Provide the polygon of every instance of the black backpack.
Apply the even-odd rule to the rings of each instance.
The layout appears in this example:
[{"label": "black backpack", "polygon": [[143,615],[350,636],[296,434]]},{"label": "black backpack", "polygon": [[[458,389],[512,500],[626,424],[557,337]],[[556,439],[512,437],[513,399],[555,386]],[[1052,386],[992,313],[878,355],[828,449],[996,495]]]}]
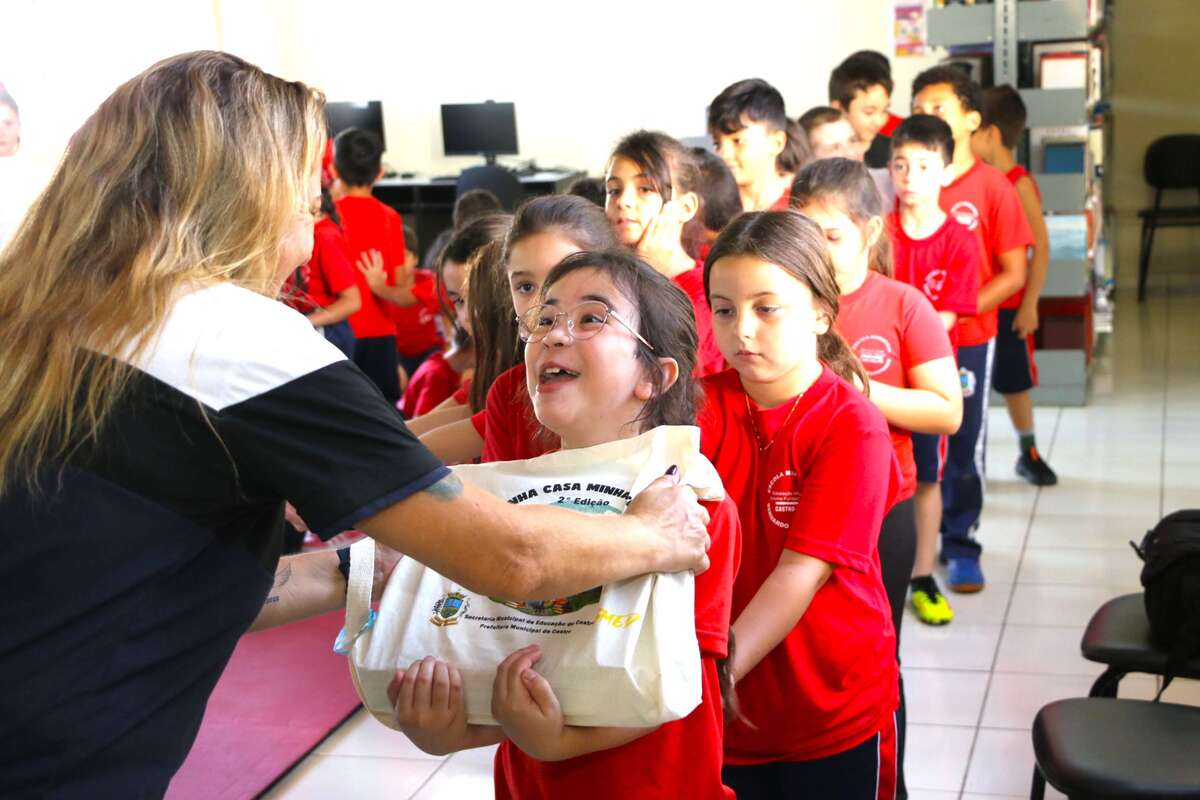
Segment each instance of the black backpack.
[{"label": "black backpack", "polygon": [[1169,651],[1168,663],[1160,696],[1174,677],[1189,660],[1200,654],[1200,508],[1173,512],[1165,517],[1145,535],[1140,546],[1130,543],[1144,563],[1141,575],[1147,613],[1153,638],[1158,645]]}]

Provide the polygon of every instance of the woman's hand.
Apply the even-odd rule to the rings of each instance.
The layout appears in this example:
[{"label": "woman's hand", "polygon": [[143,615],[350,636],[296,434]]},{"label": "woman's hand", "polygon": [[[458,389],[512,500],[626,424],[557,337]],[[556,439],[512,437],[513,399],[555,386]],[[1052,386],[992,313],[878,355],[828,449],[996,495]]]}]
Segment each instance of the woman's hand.
[{"label": "woman's hand", "polygon": [[707,552],[711,542],[707,528],[710,520],[708,512],[697,500],[696,494],[690,487],[680,485],[676,468],[672,467],[668,474],[654,481],[639,494],[628,507],[626,514],[643,522],[650,536],[660,540],[663,562],[657,572],[677,572],[691,569],[698,574],[709,567]]},{"label": "woman's hand", "polygon": [[539,646],[533,645],[512,653],[498,666],[493,688],[492,703],[492,715],[500,724],[506,736],[527,755],[542,761],[560,760],[565,726],[561,708],[548,682],[531,668],[542,656]]},{"label": "woman's hand", "polygon": [[394,707],[397,725],[414,744],[423,751],[432,755],[444,755],[467,748],[469,736],[461,673],[452,665],[430,656],[410,665],[405,672],[397,671],[387,690],[388,696]]},{"label": "woman's hand", "polygon": [[362,273],[369,287],[373,293],[378,294],[387,287],[387,276],[382,253],[378,250],[373,248],[361,253],[357,261],[357,267]]}]

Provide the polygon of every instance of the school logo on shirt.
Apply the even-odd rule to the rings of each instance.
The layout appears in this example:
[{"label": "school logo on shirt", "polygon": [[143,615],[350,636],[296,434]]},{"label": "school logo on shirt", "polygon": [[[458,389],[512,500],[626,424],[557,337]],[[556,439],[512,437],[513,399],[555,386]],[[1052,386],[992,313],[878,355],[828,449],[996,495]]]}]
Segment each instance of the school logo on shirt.
[{"label": "school logo on shirt", "polygon": [[455,625],[461,616],[466,613],[469,605],[469,597],[457,591],[452,591],[445,594],[434,604],[433,613],[430,620],[435,626],[442,627]]},{"label": "school logo on shirt", "polygon": [[785,470],[772,477],[767,486],[767,514],[772,523],[782,528],[786,529],[790,527],[790,517],[795,512],[799,502],[800,494],[798,483],[798,473],[793,470]]},{"label": "school logo on shirt", "polygon": [[883,337],[876,335],[867,335],[854,342],[853,348],[868,375],[872,377],[884,372],[893,364],[893,353],[891,344]]},{"label": "school logo on shirt", "polygon": [[935,269],[927,273],[923,283],[923,291],[927,298],[935,302],[939,300],[947,275],[947,271],[943,269]]},{"label": "school logo on shirt", "polygon": [[971,231],[975,231],[979,225],[981,215],[978,209],[973,203],[964,200],[954,204],[950,210],[950,215],[959,223]]}]

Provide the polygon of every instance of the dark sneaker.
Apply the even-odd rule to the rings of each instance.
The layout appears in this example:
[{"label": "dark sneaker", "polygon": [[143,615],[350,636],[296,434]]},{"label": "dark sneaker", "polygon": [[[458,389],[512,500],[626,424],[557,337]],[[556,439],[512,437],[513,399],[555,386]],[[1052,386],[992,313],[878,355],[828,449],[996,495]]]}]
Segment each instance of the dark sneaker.
[{"label": "dark sneaker", "polygon": [[948,560],[948,585],[953,592],[965,594],[970,593],[976,593],[982,591],[985,585],[985,580],[978,559],[974,557],[955,557]]},{"label": "dark sneaker", "polygon": [[1032,448],[1020,455],[1016,463],[1015,468],[1017,475],[1036,486],[1054,486],[1058,481],[1056,474],[1040,456],[1036,448]]}]

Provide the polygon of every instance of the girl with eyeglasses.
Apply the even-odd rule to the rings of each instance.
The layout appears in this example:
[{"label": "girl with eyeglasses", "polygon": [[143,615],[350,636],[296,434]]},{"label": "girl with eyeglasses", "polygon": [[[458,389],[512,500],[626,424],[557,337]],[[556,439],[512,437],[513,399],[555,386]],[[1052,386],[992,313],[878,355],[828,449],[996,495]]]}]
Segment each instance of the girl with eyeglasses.
[{"label": "girl with eyeglasses", "polygon": [[[397,674],[389,690],[402,728],[421,749],[438,754],[501,742],[495,761],[496,798],[610,797],[717,800],[733,797],[721,780],[722,705],[734,703],[720,663],[728,655],[731,590],[740,555],[740,527],[735,506],[728,500],[704,504],[710,512],[710,569],[695,577],[695,622],[703,673],[702,703],[687,717],[653,728],[611,728],[566,726],[553,689],[536,671],[541,652],[535,647],[518,650],[498,666],[491,709],[500,726],[467,725],[460,674],[454,666],[430,657]],[[576,253],[563,259],[546,278],[542,301],[525,310],[521,320],[527,393],[539,424],[552,433],[563,449],[582,448],[637,436],[660,425],[694,425],[698,392],[693,379],[697,339],[690,300],[676,286],[639,259],[621,250]]]}]

